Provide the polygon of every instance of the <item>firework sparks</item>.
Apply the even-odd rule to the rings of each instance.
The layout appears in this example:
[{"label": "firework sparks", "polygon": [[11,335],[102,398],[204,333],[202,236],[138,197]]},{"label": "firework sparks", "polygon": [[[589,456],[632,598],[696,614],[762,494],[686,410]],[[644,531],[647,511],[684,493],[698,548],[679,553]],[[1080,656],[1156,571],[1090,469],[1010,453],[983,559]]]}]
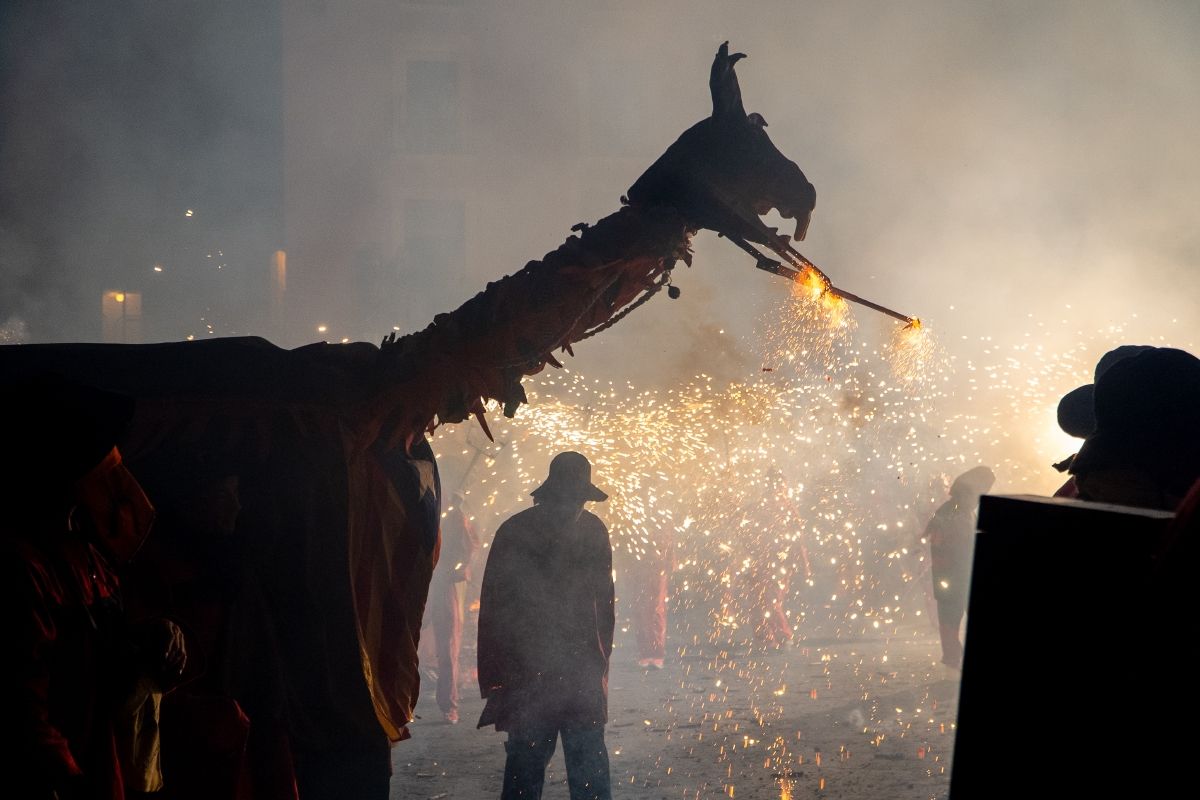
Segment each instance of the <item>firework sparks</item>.
[{"label": "firework sparks", "polygon": [[[740,770],[769,769],[782,797],[825,789],[828,771],[850,762],[853,742],[828,749],[837,759],[788,751],[800,732],[777,729],[800,700],[816,709],[828,703],[834,681],[860,686],[864,704],[847,719],[861,747],[930,764],[954,739],[954,719],[941,713],[881,706],[873,700],[895,672],[886,657],[867,665],[845,648],[862,639],[931,635],[931,582],[923,530],[953,475],[978,462],[992,465],[1004,490],[1049,494],[1060,478],[1048,467],[1076,445],[1056,431],[1054,408],[1063,393],[1088,380],[1097,355],[1131,335],[1119,326],[1088,334],[1033,325],[1038,333],[1004,345],[984,335],[966,341],[978,356],[957,355],[921,323],[889,330],[879,344],[835,303],[815,275],[784,299],[764,323],[759,356],[773,370],[723,384],[704,374],[671,389],[653,390],[598,381],[564,370],[529,381],[530,403],[497,431],[496,442],[469,442],[470,426],[443,427],[433,441],[446,471],[469,471],[462,480],[485,532],[523,505],[556,452],[574,448],[587,453],[611,501],[595,509],[607,519],[613,539],[619,596],[624,585],[622,567],[650,555],[665,537],[677,542],[670,613],[684,626],[678,654],[683,661],[679,707],[638,721],[691,748],[707,748],[732,779],[721,787],[729,795]],[[766,622],[784,620],[800,642],[816,640],[847,644],[800,651],[801,664],[774,663],[760,634]],[[928,769],[931,781],[947,779],[941,762]],[[743,709],[733,712],[730,692],[741,692]],[[640,767],[671,773],[670,763]]]}]

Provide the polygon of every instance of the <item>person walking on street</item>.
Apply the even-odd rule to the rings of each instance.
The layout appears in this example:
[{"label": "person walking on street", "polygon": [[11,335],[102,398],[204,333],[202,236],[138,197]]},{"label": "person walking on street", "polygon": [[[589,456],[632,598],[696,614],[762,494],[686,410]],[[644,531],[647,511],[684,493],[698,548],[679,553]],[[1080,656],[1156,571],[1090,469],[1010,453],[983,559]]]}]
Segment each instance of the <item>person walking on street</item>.
[{"label": "person walking on street", "polygon": [[478,724],[509,733],[501,800],[536,800],[541,797],[546,769],[561,736],[571,800],[611,800],[609,761],[603,733],[607,718],[607,686],[615,623],[612,549],[605,523],[583,508],[586,502],[607,500],[607,495],[591,483],[591,464],[583,454],[567,451],[553,458],[546,481],[532,492],[534,506],[511,517],[497,531],[483,574],[478,635],[478,672],[481,695],[487,701]]},{"label": "person walking on street", "polygon": [[436,656],[436,700],[446,722],[457,725],[459,719],[459,664],[464,616],[466,587],[471,575],[471,565],[481,545],[464,508],[465,497],[462,492],[455,492],[451,498],[452,504],[443,514],[440,528],[441,542],[438,562],[430,582],[428,612]]},{"label": "person walking on street", "polygon": [[925,537],[929,543],[940,639],[943,652],[942,663],[954,669],[962,668],[963,645],[960,633],[966,611],[980,497],[990,491],[995,482],[995,475],[988,466],[978,466],[958,476],[951,485],[949,498],[938,509],[925,531]]}]

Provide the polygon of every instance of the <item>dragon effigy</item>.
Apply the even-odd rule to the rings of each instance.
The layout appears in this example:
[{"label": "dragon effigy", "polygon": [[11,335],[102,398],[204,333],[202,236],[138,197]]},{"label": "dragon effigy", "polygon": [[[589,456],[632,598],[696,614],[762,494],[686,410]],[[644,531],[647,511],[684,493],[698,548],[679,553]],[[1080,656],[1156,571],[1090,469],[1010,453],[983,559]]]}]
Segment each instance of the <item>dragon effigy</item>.
[{"label": "dragon effigy", "polygon": [[[521,381],[572,350],[572,345],[605,328],[667,284],[677,262],[691,263],[690,239],[700,228],[712,230],[752,253],[762,268],[783,274],[813,267],[788,242],[805,238],[816,194],[803,172],[771,143],[763,116],[744,110],[735,67],[744,54],[730,53],[726,42],[715,55],[710,76],[713,113],[684,132],[629,190],[619,211],[590,225],[582,225],[556,250],[493,283],[453,312],[439,314],[425,330],[373,344],[315,344],[287,351],[254,337],[143,345],[59,344],[0,346],[0,381],[9,386],[34,373],[53,373],[137,398],[137,413],[121,450],[135,475],[187,452],[215,453],[237,463],[243,491],[238,529],[247,570],[261,590],[281,657],[279,681],[291,740],[310,749],[351,747],[355,741],[405,738],[418,693],[417,644],[430,575],[437,557],[440,490],[435,460],[425,434],[437,426],[476,417],[486,430],[485,408],[494,400],[511,416],[526,399]],[[759,217],[772,209],[797,221],[794,238],[766,226]],[[759,247],[781,256],[785,263],[771,260]]]}]

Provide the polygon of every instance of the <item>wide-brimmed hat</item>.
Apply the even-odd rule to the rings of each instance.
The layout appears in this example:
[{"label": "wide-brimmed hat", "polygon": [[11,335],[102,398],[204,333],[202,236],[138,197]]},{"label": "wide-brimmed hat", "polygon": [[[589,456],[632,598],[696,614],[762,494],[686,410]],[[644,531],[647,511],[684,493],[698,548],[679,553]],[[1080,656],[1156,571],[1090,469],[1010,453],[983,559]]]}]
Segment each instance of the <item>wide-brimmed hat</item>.
[{"label": "wide-brimmed hat", "polygon": [[1060,399],[1057,409],[1057,419],[1061,429],[1072,437],[1083,439],[1091,435],[1096,429],[1096,419],[1094,407],[1095,382],[1114,365],[1124,359],[1155,349],[1148,345],[1123,345],[1106,352],[1097,362],[1094,372],[1094,382],[1078,387],[1065,395]]},{"label": "wide-brimmed hat", "polygon": [[530,493],[535,499],[551,496],[596,502],[608,500],[608,495],[591,483],[591,464],[585,456],[575,451],[565,451],[555,456],[550,463],[547,478],[540,486]]}]

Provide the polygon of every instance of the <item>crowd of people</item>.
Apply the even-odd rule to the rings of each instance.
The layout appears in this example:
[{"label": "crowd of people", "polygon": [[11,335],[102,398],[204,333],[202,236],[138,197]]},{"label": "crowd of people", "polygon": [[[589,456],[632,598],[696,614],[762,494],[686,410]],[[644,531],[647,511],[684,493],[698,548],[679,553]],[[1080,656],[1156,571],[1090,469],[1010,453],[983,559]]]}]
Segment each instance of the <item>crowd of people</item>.
[{"label": "crowd of people", "polygon": [[[193,452],[168,453],[142,483],[124,466],[119,442],[133,405],[121,396],[47,378],[6,393],[7,419],[18,420],[1,470],[7,508],[0,551],[3,626],[12,647],[0,686],[0,711],[19,733],[2,757],[13,796],[35,798],[296,798],[296,781],[267,660],[255,661],[270,633],[232,611],[256,602],[252,585],[240,579],[235,535],[240,508],[237,466]],[[618,601],[608,529],[585,505],[606,501],[585,455],[570,450],[556,455],[530,506],[503,522],[489,544],[481,581],[473,580],[485,547],[460,490],[445,498],[438,561],[429,588],[423,656],[444,721],[458,723],[465,612],[479,583],[475,677],[485,705],[477,725],[507,732],[502,798],[538,798],[557,742],[562,741],[572,799],[611,797],[604,727]],[[1155,572],[1169,598],[1171,622],[1184,627],[1180,656],[1194,652],[1196,638],[1185,586],[1200,530],[1200,358],[1166,347],[1124,346],[1107,353],[1095,367],[1095,381],[1064,396],[1057,411],[1061,428],[1081,441],[1077,452],[1054,466],[1067,476],[1058,497],[1177,512],[1167,537],[1153,547]],[[979,497],[992,491],[997,475],[981,464],[954,476],[921,528],[944,665],[960,668]],[[622,610],[632,622],[637,663],[648,672],[664,668],[667,657],[667,610],[676,555],[669,531],[623,569]],[[784,609],[787,591],[767,552],[743,571],[737,589],[760,643],[782,648],[794,634]],[[256,676],[254,687],[232,687],[229,676]],[[786,495],[781,476],[764,491]],[[736,509],[747,520],[762,509]]]}]

